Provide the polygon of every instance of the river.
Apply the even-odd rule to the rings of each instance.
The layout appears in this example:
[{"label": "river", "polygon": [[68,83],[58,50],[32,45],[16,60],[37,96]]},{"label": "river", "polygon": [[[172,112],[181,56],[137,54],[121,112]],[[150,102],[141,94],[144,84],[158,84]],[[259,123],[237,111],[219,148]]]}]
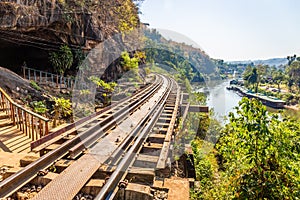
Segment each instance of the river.
[{"label": "river", "polygon": [[213,86],[208,87],[203,90],[207,95],[207,105],[211,108],[213,109],[215,117],[219,120],[222,124],[226,122],[224,119],[225,116],[228,116],[229,112],[234,111],[234,107],[238,105],[238,102],[243,98],[236,93],[236,92],[229,90],[225,89],[227,88],[225,87],[229,85],[229,80],[228,80],[217,83]]},{"label": "river", "polygon": [[[225,86],[229,86],[229,84],[230,80],[226,80],[221,82],[220,82],[212,86],[200,89],[199,91],[207,94],[207,105],[211,108],[213,108],[215,117],[218,120],[224,125],[228,121],[223,117],[228,116],[229,112],[230,112],[234,111],[234,107],[238,106],[238,102],[243,98],[235,92],[231,90],[227,90]],[[300,119],[300,112],[298,111],[290,110],[286,110],[285,113],[290,116]],[[278,110],[270,108],[267,108],[269,112],[278,112]]]}]

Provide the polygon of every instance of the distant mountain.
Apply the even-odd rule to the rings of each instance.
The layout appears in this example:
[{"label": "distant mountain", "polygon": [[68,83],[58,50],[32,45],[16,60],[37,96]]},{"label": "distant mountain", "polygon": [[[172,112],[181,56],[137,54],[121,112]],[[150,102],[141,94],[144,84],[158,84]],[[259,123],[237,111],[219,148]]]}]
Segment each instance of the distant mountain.
[{"label": "distant mountain", "polygon": [[254,63],[256,65],[262,64],[263,65],[275,66],[277,67],[281,65],[286,65],[288,62],[289,61],[285,58],[270,58],[272,59],[262,60],[256,60],[240,61],[230,61],[227,63],[236,64],[247,64]]}]

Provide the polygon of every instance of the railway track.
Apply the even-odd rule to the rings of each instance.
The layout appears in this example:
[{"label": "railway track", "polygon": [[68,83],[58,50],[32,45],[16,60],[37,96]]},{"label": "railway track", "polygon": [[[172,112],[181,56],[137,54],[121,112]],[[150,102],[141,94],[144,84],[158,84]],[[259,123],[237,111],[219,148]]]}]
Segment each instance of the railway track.
[{"label": "railway track", "polygon": [[[122,185],[128,183],[128,179],[132,181],[133,176],[139,177],[141,179],[135,178],[134,182],[144,185],[153,185],[153,183],[155,176],[163,177],[170,175],[170,168],[167,168],[167,165],[171,166],[171,163],[168,163],[168,159],[170,155],[170,146],[177,115],[179,99],[179,89],[177,84],[171,80],[170,82],[169,89],[165,92],[164,97],[161,98],[155,109],[153,109],[153,113],[149,113],[149,118],[145,117],[142,128],[132,131],[138,136],[134,143],[129,150],[127,150],[122,160],[117,160],[118,165],[116,169],[110,177],[95,199],[114,199]],[[151,178],[145,179],[144,176],[151,174],[152,172]]]},{"label": "railway track", "polygon": [[[5,197],[10,195],[17,191],[20,187],[34,179],[39,171],[43,170],[57,162],[63,160],[68,160],[70,164],[59,174],[56,174],[52,181],[45,186],[33,199],[72,199],[92,180],[98,179],[103,182],[94,192],[95,199],[112,199],[118,192],[119,188],[119,184],[129,179],[133,175],[135,170],[140,169],[140,171],[151,171],[152,177],[166,175],[166,171],[171,145],[174,124],[176,120],[179,97],[179,88],[173,80],[165,77],[160,77],[152,86],[117,106],[104,112],[100,115],[94,118],[90,119],[88,124],[82,125],[83,131],[75,135],[44,155],[36,161],[30,164],[15,174],[9,177],[0,183],[0,197]],[[141,161],[145,156],[151,158],[149,164],[141,165]],[[147,184],[151,184],[150,180]]]}]

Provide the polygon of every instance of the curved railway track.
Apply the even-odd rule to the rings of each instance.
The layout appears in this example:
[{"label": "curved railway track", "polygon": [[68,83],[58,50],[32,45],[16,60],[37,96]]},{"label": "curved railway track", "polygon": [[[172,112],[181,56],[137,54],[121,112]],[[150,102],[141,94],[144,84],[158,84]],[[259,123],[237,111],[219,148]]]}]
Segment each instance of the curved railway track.
[{"label": "curved railway track", "polygon": [[[172,79],[159,75],[154,83],[141,92],[115,106],[90,119],[89,122],[81,126],[84,131],[78,133],[54,149],[44,155],[15,174],[9,177],[0,183],[0,197],[6,197],[14,193],[25,184],[29,182],[35,178],[40,170],[44,170],[59,160],[64,159],[72,161],[70,165],[59,174],[38,193],[33,199],[73,199],[80,190],[94,177],[98,177],[98,179],[104,179],[105,184],[94,195],[98,199],[113,199],[119,189],[119,183],[125,181],[132,175],[132,170],[136,168],[140,169],[149,170],[149,166],[152,167],[151,171],[154,177],[156,172],[161,177],[166,169],[171,146],[171,141],[178,108],[179,96],[179,87]],[[139,159],[144,156],[156,157],[155,162],[151,161],[149,165],[141,165]]]},{"label": "curved railway track", "polygon": [[[136,164],[140,168],[137,170],[141,171],[149,169],[147,164],[142,166],[137,163],[139,155],[141,157],[148,154],[159,154],[159,157],[156,162],[149,162],[153,165],[152,167],[155,171],[164,170],[166,169],[167,160],[169,156],[170,144],[174,126],[176,119],[178,109],[179,97],[179,89],[177,84],[171,80],[170,81],[168,88],[157,104],[155,108],[145,117],[142,123],[143,127],[135,129],[133,132],[138,136],[134,141],[134,143],[129,150],[126,151],[126,153],[121,160],[118,160],[118,166],[107,181],[95,199],[114,199],[120,187],[120,183],[126,183],[127,179],[126,178],[130,172],[130,168]],[[161,150],[155,151],[143,152],[147,147],[151,146],[151,140],[153,145],[155,144],[153,138],[156,137],[150,134],[155,134],[157,131],[161,135],[157,137],[162,141],[163,141]],[[165,115],[171,112],[171,117],[166,119]],[[163,132],[163,126],[168,126],[167,130]],[[143,179],[143,184],[149,185],[153,183],[145,183]],[[157,142],[156,144],[161,144],[161,142]],[[165,125],[161,126],[162,122]],[[152,137],[152,141],[150,138]]]}]

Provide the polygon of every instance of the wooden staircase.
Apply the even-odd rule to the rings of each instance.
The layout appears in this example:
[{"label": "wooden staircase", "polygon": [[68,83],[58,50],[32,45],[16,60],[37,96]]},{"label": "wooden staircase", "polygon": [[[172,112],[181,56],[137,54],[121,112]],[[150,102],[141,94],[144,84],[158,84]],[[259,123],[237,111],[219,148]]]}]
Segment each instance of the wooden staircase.
[{"label": "wooden staircase", "polygon": [[0,87],[0,152],[26,153],[31,150],[29,143],[49,134],[48,125],[49,119],[46,118],[33,112],[14,102],[4,90]]},{"label": "wooden staircase", "polygon": [[30,151],[30,147],[31,139],[27,136],[21,131],[19,129],[16,125],[13,125],[13,123],[9,117],[6,113],[5,110],[0,108],[0,151],[19,153],[26,153]]}]

